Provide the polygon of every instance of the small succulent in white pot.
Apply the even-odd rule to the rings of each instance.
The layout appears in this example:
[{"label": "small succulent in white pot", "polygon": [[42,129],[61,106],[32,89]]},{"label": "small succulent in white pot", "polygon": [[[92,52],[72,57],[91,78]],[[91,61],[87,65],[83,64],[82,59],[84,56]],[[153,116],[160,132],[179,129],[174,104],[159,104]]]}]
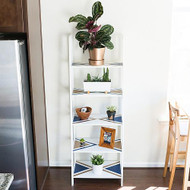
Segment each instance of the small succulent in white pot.
[{"label": "small succulent in white pot", "polygon": [[91,160],[93,168],[93,173],[97,175],[101,175],[103,170],[103,167],[104,159],[102,155],[92,155]]}]

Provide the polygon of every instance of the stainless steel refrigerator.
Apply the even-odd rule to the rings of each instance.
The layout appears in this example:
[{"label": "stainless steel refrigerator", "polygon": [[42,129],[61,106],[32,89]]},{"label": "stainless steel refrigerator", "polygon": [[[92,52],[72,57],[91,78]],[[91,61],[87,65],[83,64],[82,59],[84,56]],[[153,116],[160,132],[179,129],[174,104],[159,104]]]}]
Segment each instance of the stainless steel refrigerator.
[{"label": "stainless steel refrigerator", "polygon": [[21,35],[0,34],[0,173],[10,173],[14,174],[14,180],[11,186],[10,190],[36,190],[35,163],[33,145],[32,125],[31,112],[30,100],[29,81],[28,66],[27,57],[27,51],[25,37]]}]

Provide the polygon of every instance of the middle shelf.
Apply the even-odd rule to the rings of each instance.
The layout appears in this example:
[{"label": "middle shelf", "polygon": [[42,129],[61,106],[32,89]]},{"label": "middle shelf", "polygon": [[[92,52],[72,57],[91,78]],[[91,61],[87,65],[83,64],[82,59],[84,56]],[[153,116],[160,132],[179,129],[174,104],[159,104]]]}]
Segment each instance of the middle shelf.
[{"label": "middle shelf", "polygon": [[114,144],[114,148],[113,149],[102,147],[99,146],[99,139],[97,138],[85,138],[86,142],[85,140],[85,144],[84,146],[80,146],[80,140],[79,138],[75,138],[73,150],[74,153],[101,153],[99,152],[104,153],[122,153],[122,148],[121,139],[116,139]]},{"label": "middle shelf", "polygon": [[89,125],[106,126],[115,126],[122,125],[122,116],[119,114],[117,114],[114,119],[115,120],[110,120],[104,115],[93,115],[86,120],[80,120],[80,118],[79,117],[75,115],[73,118],[73,125]]}]

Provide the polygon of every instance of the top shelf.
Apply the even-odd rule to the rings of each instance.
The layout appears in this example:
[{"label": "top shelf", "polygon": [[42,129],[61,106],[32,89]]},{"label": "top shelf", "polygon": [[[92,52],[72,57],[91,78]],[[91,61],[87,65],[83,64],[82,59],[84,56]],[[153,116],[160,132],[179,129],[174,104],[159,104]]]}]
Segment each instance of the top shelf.
[{"label": "top shelf", "polygon": [[113,68],[122,68],[123,67],[123,63],[105,63],[104,65],[96,66],[89,65],[89,63],[72,63],[72,67],[75,68],[106,68],[104,67]]}]

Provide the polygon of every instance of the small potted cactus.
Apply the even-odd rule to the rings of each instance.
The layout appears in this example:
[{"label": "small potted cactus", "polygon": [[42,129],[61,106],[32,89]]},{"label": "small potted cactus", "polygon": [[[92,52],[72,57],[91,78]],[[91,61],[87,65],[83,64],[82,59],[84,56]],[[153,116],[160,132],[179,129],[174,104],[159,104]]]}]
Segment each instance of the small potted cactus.
[{"label": "small potted cactus", "polygon": [[85,144],[85,140],[86,139],[82,138],[80,140],[80,146],[84,146]]},{"label": "small potted cactus", "polygon": [[103,170],[103,167],[104,159],[102,155],[92,155],[91,160],[93,168],[93,173],[97,175],[101,175]]},{"label": "small potted cactus", "polygon": [[107,71],[104,67],[103,72],[103,73],[102,77],[96,76],[92,76],[92,78],[89,72],[87,75],[86,81],[85,79],[83,83],[84,89],[84,91],[89,93],[92,92],[106,92],[104,93],[110,92],[111,88],[111,80],[109,78],[109,70],[107,67]]},{"label": "small potted cactus", "polygon": [[109,121],[110,120],[114,120],[116,112],[116,109],[118,109],[114,106],[108,106],[107,109],[107,113]]}]

